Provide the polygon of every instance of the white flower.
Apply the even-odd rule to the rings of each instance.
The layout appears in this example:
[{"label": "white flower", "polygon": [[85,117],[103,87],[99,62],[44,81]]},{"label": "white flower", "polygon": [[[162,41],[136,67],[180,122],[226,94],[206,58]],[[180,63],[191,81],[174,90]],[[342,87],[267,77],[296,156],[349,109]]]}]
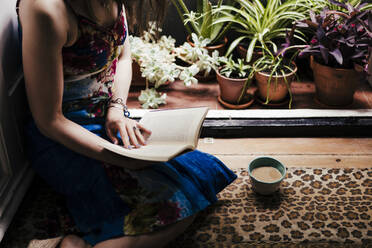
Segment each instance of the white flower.
[{"label": "white flower", "polygon": [[195,64],[189,67],[188,67],[181,72],[179,78],[183,81],[186,86],[189,86],[193,84],[197,84],[197,79],[193,77],[199,72],[199,68]]},{"label": "white flower", "polygon": [[138,99],[142,105],[142,107],[146,109],[151,108],[157,108],[162,104],[166,104],[166,93],[160,94],[162,93],[159,93],[153,88],[150,89],[142,90],[140,95]]},{"label": "white flower", "polygon": [[[147,89],[141,93],[139,99],[144,108],[155,108],[164,101],[165,104],[165,94],[160,95],[156,92],[156,88],[168,82],[174,82],[178,77],[185,82],[183,83],[187,86],[198,83],[197,79],[194,76],[200,71],[204,71],[205,76],[213,70],[217,69],[219,61],[218,52],[215,52],[210,56],[205,48],[210,42],[210,39],[205,39],[192,33],[193,46],[186,42],[180,47],[175,47],[175,40],[170,36],[161,36],[159,40],[155,40],[155,26],[150,22],[150,30],[144,32],[141,37],[128,36],[131,47],[132,57],[140,66],[141,73],[149,82],[154,84],[155,88]],[[175,64],[176,56],[188,63],[193,65],[189,66],[182,66]]]}]

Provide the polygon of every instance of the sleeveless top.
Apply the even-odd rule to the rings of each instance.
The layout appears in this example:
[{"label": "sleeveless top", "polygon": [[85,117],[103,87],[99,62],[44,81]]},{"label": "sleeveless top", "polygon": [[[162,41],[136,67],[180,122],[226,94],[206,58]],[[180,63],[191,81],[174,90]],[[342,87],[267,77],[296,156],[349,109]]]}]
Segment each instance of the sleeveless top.
[{"label": "sleeveless top", "polygon": [[[103,117],[105,114],[107,100],[112,96],[112,87],[116,70],[116,65],[127,35],[127,31],[123,6],[118,3],[119,7],[118,17],[115,23],[110,27],[104,27],[89,19],[75,12],[66,0],[65,3],[68,8],[73,12],[77,19],[78,25],[78,37],[74,44],[68,47],[62,47],[64,81],[63,102],[62,106],[64,114],[68,116],[69,113],[79,113],[80,117]],[[20,0],[17,0],[17,14],[19,4]]]}]

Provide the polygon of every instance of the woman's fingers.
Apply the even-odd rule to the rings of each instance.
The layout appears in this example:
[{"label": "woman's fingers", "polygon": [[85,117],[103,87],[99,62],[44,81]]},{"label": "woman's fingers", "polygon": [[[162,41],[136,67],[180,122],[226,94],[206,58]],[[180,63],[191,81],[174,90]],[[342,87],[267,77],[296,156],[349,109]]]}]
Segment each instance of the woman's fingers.
[{"label": "woman's fingers", "polygon": [[146,141],[149,137],[151,135],[151,131],[139,123],[133,120],[127,119],[126,120],[117,122],[118,123],[111,123],[115,125],[106,125],[106,132],[108,136],[114,144],[118,144],[119,142],[117,135],[118,132],[125,148],[130,149],[134,147],[139,149],[142,145],[146,145]]},{"label": "woman's fingers", "polygon": [[110,128],[106,127],[106,132],[108,136],[114,144],[118,144],[118,140],[116,136],[116,132],[114,131]]},{"label": "woman's fingers", "polygon": [[129,139],[127,131],[125,126],[119,126],[119,130],[120,134],[123,144],[124,147],[128,149],[131,149],[130,139]]},{"label": "woman's fingers", "polygon": [[126,126],[127,132],[129,136],[129,138],[132,144],[137,148],[141,147],[140,146],[140,144],[138,142],[135,131],[134,129],[138,127],[134,126],[130,123],[126,123]]},{"label": "woman's fingers", "polygon": [[135,126],[133,127],[134,129],[134,131],[141,146],[142,145],[146,145],[146,141],[141,132],[140,128]]}]

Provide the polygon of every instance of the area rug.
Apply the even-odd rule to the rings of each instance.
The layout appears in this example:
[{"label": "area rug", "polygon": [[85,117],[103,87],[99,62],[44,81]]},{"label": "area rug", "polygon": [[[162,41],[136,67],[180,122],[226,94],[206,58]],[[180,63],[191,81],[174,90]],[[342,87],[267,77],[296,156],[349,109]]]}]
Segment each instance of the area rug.
[{"label": "area rug", "polygon": [[[372,169],[330,169],[288,168],[287,177],[283,182],[279,192],[270,197],[257,195],[251,189],[247,170],[243,169],[237,170],[238,178],[229,186],[218,195],[219,201],[198,215],[195,221],[185,233],[167,246],[167,248],[230,247],[234,248],[245,247],[372,247]],[[25,198],[12,224],[6,234],[4,241],[0,244],[0,248],[24,248],[33,238],[41,239],[57,237],[63,234],[77,232],[64,206],[63,198],[54,192],[42,182],[36,181]]]},{"label": "area rug", "polygon": [[188,233],[177,239],[170,247],[194,248],[199,247],[363,247],[372,247],[372,169],[309,169],[289,168],[287,176],[281,186],[280,192],[270,197],[258,195],[251,191],[248,173],[245,169],[237,171],[238,179],[232,184],[219,194],[219,202],[214,206],[206,210],[196,221],[194,228],[189,229]]}]

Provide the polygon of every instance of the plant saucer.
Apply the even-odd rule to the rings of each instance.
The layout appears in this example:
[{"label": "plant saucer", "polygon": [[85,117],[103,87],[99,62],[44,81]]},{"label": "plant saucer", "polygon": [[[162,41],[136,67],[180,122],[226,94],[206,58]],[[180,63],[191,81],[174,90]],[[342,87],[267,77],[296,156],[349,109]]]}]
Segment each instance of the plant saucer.
[{"label": "plant saucer", "polygon": [[279,102],[274,102],[270,101],[270,102],[266,104],[266,100],[262,100],[258,93],[258,91],[257,89],[254,93],[254,99],[262,105],[264,106],[273,107],[281,107],[287,105],[288,107],[289,103],[289,99],[290,101],[288,94],[286,97],[283,101]]},{"label": "plant saucer", "polygon": [[250,94],[249,94],[243,99],[244,101],[244,103],[242,104],[234,104],[226,102],[219,96],[218,95],[218,100],[220,104],[229,109],[243,109],[247,108],[253,104],[254,100],[253,96]]},{"label": "plant saucer", "polygon": [[313,97],[315,103],[319,106],[323,108],[334,109],[338,109],[342,108],[343,109],[352,107],[354,103],[354,100],[351,104],[345,105],[328,105],[322,102],[315,96],[314,95],[314,99]]}]

